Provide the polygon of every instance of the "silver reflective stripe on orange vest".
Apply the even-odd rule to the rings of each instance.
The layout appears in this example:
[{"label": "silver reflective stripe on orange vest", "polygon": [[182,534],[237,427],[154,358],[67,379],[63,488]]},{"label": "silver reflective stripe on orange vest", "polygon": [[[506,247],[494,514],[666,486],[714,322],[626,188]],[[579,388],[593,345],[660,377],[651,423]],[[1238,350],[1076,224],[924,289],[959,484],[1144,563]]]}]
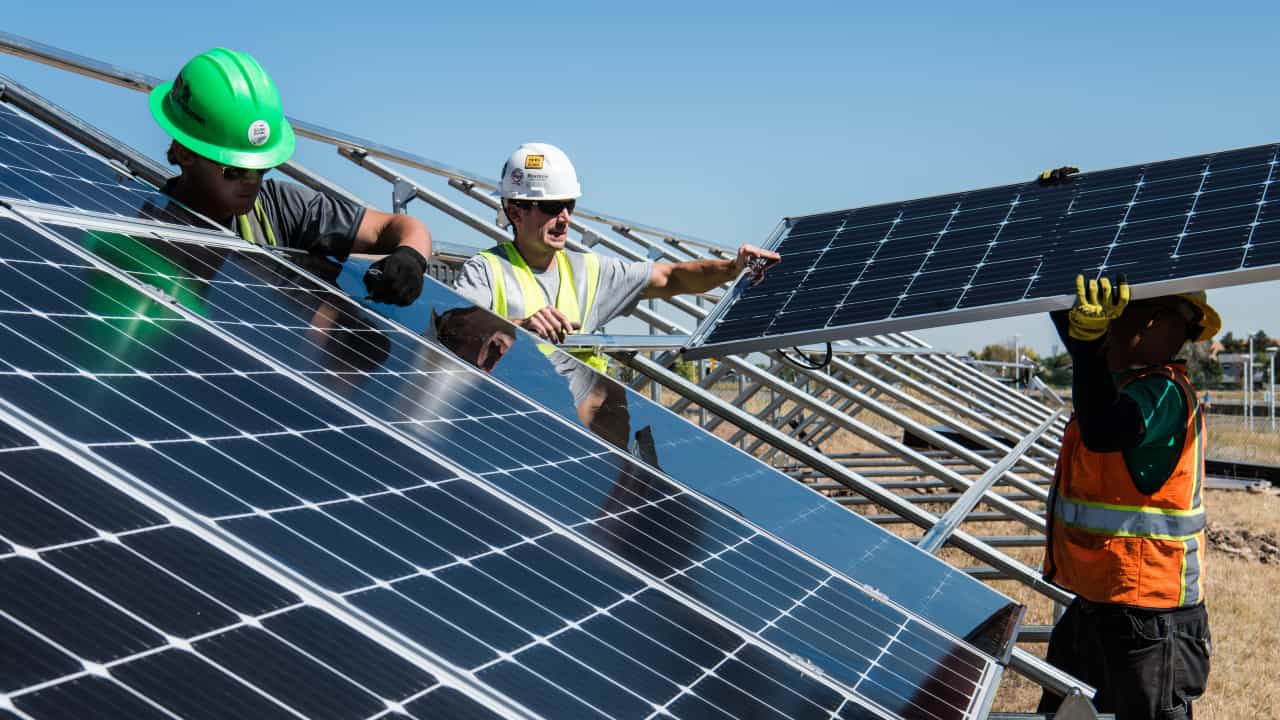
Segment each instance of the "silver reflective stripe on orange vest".
[{"label": "silver reflective stripe on orange vest", "polygon": [[1186,540],[1202,532],[1207,524],[1203,507],[1185,511],[1158,508],[1112,505],[1074,500],[1055,494],[1054,515],[1067,526],[1107,535],[1172,540]]},{"label": "silver reflective stripe on orange vest", "polygon": [[1187,539],[1183,543],[1184,549],[1181,598],[1179,604],[1181,606],[1193,605],[1199,603],[1201,599],[1201,581],[1200,552],[1202,535]]}]

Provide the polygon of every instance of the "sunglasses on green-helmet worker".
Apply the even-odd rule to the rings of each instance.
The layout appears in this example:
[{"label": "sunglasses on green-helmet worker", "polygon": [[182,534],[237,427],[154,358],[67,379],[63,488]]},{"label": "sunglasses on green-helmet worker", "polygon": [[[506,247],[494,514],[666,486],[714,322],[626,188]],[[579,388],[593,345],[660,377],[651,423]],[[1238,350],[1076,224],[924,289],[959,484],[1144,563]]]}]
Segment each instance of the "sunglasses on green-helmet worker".
[{"label": "sunglasses on green-helmet worker", "polygon": [[264,176],[274,168],[256,169],[250,169],[223,165],[219,165],[222,178],[229,182],[236,182],[241,180],[251,173],[256,173],[260,177]]},{"label": "sunglasses on green-helmet worker", "polygon": [[566,209],[572,214],[576,206],[576,199],[568,199],[566,200],[513,200],[512,203],[524,208],[535,206],[543,213],[549,216],[556,216]]}]

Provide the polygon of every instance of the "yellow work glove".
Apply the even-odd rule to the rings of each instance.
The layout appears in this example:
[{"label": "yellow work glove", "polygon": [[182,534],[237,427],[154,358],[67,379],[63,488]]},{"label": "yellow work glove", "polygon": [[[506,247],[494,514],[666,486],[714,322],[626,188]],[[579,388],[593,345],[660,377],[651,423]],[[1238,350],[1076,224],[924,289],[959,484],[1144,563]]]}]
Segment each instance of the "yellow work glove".
[{"label": "yellow work glove", "polygon": [[1043,186],[1057,185],[1070,181],[1072,177],[1080,172],[1079,168],[1074,166],[1064,166],[1058,168],[1041,172],[1037,178],[1037,182]]},{"label": "yellow work glove", "polygon": [[1076,300],[1068,315],[1070,337],[1083,341],[1090,341],[1098,339],[1106,333],[1111,321],[1120,316],[1130,299],[1130,288],[1124,275],[1118,275],[1116,290],[1113,294],[1110,281],[1106,279],[1085,281],[1084,275],[1076,275]]}]

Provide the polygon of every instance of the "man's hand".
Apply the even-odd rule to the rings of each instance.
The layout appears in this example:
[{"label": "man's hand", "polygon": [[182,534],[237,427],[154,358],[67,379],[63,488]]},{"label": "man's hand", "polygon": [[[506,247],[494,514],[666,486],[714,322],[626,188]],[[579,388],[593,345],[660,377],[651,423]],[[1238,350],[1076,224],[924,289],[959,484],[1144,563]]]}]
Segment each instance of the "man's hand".
[{"label": "man's hand", "polygon": [[544,339],[556,343],[562,343],[567,335],[579,328],[579,324],[570,322],[566,316],[556,308],[548,305],[523,320],[518,320],[514,323],[532,332]]},{"label": "man's hand", "polygon": [[768,269],[781,262],[781,256],[774,252],[765,250],[749,245],[744,245],[739,248],[738,253],[734,261],[734,276],[739,275],[743,270],[747,270],[753,275],[751,285],[759,284],[764,278],[765,273]]},{"label": "man's hand", "polygon": [[427,261],[420,252],[411,247],[401,245],[392,252],[371,265],[363,278],[370,301],[406,306],[412,303],[420,295],[423,285],[423,279],[427,266]]},{"label": "man's hand", "polygon": [[1112,293],[1112,284],[1105,278],[1086,282],[1083,275],[1076,275],[1076,300],[1068,315],[1070,337],[1083,341],[1090,341],[1098,339],[1106,333],[1111,321],[1121,315],[1130,298],[1130,290],[1126,277],[1122,274],[1117,277],[1116,293]]}]

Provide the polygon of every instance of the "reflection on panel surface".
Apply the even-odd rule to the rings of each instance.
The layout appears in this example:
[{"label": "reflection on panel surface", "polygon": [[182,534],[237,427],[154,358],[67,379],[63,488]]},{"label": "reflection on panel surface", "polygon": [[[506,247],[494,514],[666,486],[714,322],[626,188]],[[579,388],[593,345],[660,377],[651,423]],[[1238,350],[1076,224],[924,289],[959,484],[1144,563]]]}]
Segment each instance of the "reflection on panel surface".
[{"label": "reflection on panel surface", "polygon": [[[600,376],[562,352],[547,358],[532,339],[436,283],[427,282],[422,298],[411,307],[373,306],[412,330],[428,330],[435,312],[435,334],[448,347],[528,397],[577,423],[582,421],[578,406],[585,400],[603,398],[602,406],[590,423],[594,431],[678,480],[858,581],[876,588],[898,603],[999,657],[1010,645],[1022,609],[1007,598],[763,464],[619,384]],[[609,497],[605,489],[571,490],[562,478],[582,475],[557,468],[533,472],[516,470],[495,476],[495,482],[514,491],[535,492],[544,498],[548,514],[569,524],[579,521]],[[337,279],[352,295],[360,292],[364,261],[350,260]],[[521,435],[537,447],[558,443],[537,432]]]},{"label": "reflection on panel surface", "polygon": [[[974,715],[992,681],[991,660],[827,571],[461,363],[259,253],[59,228],[84,249],[164,296],[163,303],[74,256],[55,266],[4,256],[0,260],[44,291],[8,297],[0,322],[15,340],[0,347],[4,398],[314,584],[319,591],[376,620],[515,701],[550,716],[645,716],[659,706],[679,716],[740,715],[871,717],[862,697],[896,714],[958,719]],[[167,671],[186,684],[164,683],[148,664],[136,680],[156,694],[171,686],[184,698],[225,681],[183,657]],[[220,667],[276,656],[247,632],[231,648],[209,643]],[[12,221],[0,221],[0,233],[38,254],[51,242]],[[516,497],[564,524],[558,527],[498,497],[488,486]],[[247,354],[206,328],[207,323],[256,351]],[[647,664],[637,656],[642,647],[670,662]],[[604,558],[605,549],[632,563],[628,571]],[[802,671],[794,657],[824,673],[823,682]],[[266,694],[287,697],[294,687],[280,682]],[[668,586],[719,614],[696,610]],[[464,470],[458,474],[436,460],[444,457]],[[407,436],[439,453],[424,454]],[[246,706],[247,717],[267,711]]]}]

